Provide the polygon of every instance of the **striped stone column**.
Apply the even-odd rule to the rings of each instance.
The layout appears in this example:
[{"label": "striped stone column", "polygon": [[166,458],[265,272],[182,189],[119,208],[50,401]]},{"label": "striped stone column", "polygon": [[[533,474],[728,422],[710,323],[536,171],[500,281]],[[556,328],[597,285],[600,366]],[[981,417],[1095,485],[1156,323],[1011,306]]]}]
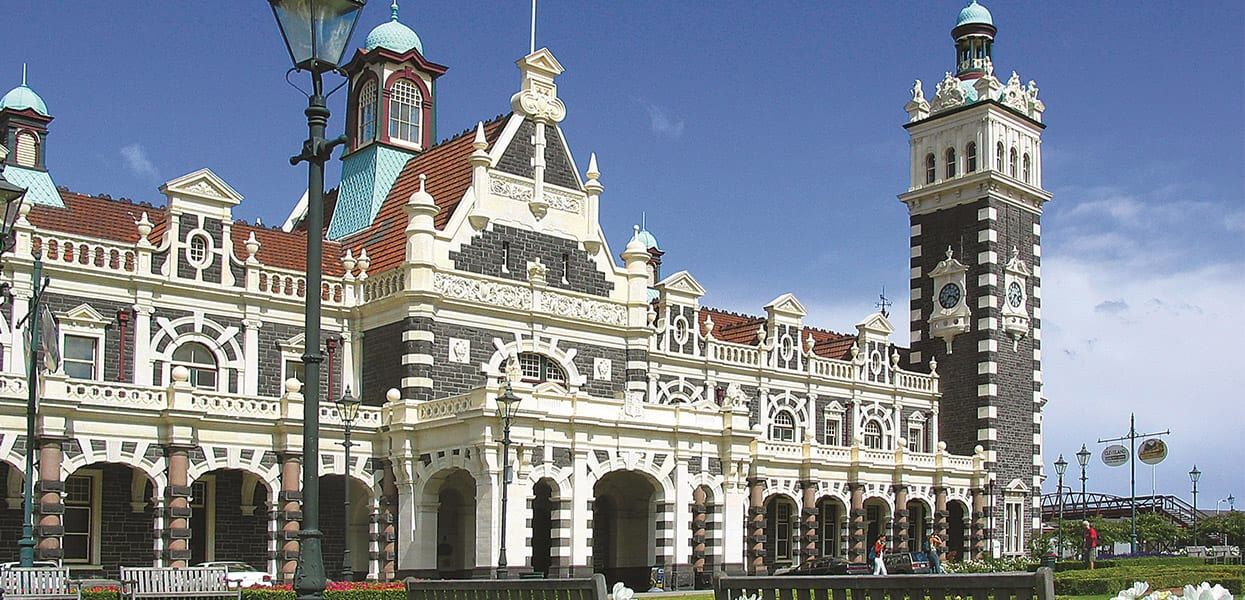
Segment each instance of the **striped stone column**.
[{"label": "striped stone column", "polygon": [[864,485],[859,483],[849,483],[848,485],[851,495],[849,551],[849,558],[851,562],[864,562],[866,558],[865,521],[865,511],[863,505],[863,499]]},{"label": "striped stone column", "polygon": [[690,542],[692,547],[691,559],[694,575],[694,587],[700,588],[705,579],[707,519],[708,518],[707,493],[703,486],[698,486],[693,490],[691,511],[692,515],[691,529],[692,533]]},{"label": "striped stone column", "polygon": [[803,545],[801,552],[806,561],[818,555],[819,528],[818,513],[816,502],[817,482],[813,480],[805,480],[800,482],[802,489],[802,499],[803,507],[801,511],[803,535]]},{"label": "striped stone column", "polygon": [[60,478],[62,455],[62,438],[47,437],[39,439],[39,453],[38,478],[35,492],[38,499],[34,536],[38,540],[36,550],[36,558],[42,560],[56,560],[63,557],[61,541],[64,531],[61,518],[64,512],[61,492],[64,492],[64,484]]},{"label": "striped stone column", "polygon": [[673,580],[674,550],[674,502],[659,502],[656,506],[656,527],[655,532],[656,550],[655,555],[656,565],[665,569],[667,589]]},{"label": "striped stone column", "polygon": [[378,528],[379,532],[379,552],[377,558],[379,562],[379,578],[383,581],[390,581],[396,579],[397,547],[398,494],[395,476],[391,465],[386,463],[383,469],[381,485],[382,493],[379,502]]},{"label": "striped stone column", "polygon": [[910,550],[908,537],[910,525],[910,513],[907,507],[908,489],[906,485],[894,485],[893,490],[895,501],[895,529],[891,547],[898,552],[906,552]]},{"label": "striped stone column", "polygon": [[190,519],[192,512],[190,505],[191,489],[188,478],[189,456],[190,447],[170,445],[166,449],[166,462],[168,485],[167,492],[167,519],[165,553],[166,565],[173,567],[186,567],[191,556],[189,541],[191,536]]},{"label": "striped stone column", "polygon": [[763,575],[767,573],[764,564],[766,523],[764,509],[764,490],[767,482],[761,478],[749,478],[748,483],[750,490],[749,513],[749,537],[748,541],[749,553],[749,573],[755,575]]},{"label": "striped stone column", "polygon": [[281,490],[278,495],[279,509],[278,521],[280,525],[279,536],[279,554],[277,558],[280,567],[276,577],[283,581],[292,581],[297,562],[299,551],[298,533],[302,517],[301,508],[301,455],[293,454],[281,455]]},{"label": "striped stone column", "polygon": [[424,401],[433,399],[432,369],[434,364],[433,347],[435,336],[433,329],[433,319],[429,317],[406,317],[402,337],[403,345],[401,390],[403,398]]},{"label": "striped stone column", "polygon": [[947,496],[947,489],[944,487],[934,487],[935,499],[935,513],[933,523],[934,532],[945,542],[947,541],[948,523]]},{"label": "striped stone column", "polygon": [[973,559],[981,559],[985,553],[986,549],[986,542],[984,533],[986,528],[986,511],[984,490],[980,488],[975,488],[971,490],[972,496],[972,524],[971,541],[972,549],[971,553]]},{"label": "striped stone column", "polygon": [[568,497],[551,498],[552,509],[551,514],[551,546],[552,562],[550,570],[550,577],[571,577],[572,555],[572,540],[573,530],[572,499]]}]

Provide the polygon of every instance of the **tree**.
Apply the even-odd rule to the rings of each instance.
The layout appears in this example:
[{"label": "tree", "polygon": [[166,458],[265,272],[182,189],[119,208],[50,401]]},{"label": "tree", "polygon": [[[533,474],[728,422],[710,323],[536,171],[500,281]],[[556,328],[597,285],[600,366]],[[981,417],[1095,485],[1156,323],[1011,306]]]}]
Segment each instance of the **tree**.
[{"label": "tree", "polygon": [[1226,513],[1221,513],[1213,517],[1201,520],[1198,524],[1197,528],[1203,541],[1209,535],[1217,535],[1223,544],[1240,544],[1245,543],[1245,512],[1234,511]]},{"label": "tree", "polygon": [[1170,550],[1183,536],[1182,530],[1168,518],[1153,512],[1138,514],[1137,521],[1137,531],[1139,541],[1145,543],[1150,551],[1163,552]]}]

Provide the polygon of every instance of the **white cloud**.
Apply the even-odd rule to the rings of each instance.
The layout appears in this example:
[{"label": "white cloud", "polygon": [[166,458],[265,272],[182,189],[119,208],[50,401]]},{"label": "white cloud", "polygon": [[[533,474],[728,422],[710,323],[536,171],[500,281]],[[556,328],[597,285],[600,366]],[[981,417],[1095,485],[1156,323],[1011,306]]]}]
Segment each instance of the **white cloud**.
[{"label": "white cloud", "polygon": [[650,123],[653,133],[660,137],[664,137],[672,139],[679,139],[683,134],[685,125],[684,120],[673,115],[666,108],[647,102],[642,102],[648,113],[650,118]]},{"label": "white cloud", "polygon": [[145,150],[140,144],[134,143],[121,148],[120,153],[127,169],[136,176],[147,179],[158,180],[159,174],[156,168],[147,155]]}]

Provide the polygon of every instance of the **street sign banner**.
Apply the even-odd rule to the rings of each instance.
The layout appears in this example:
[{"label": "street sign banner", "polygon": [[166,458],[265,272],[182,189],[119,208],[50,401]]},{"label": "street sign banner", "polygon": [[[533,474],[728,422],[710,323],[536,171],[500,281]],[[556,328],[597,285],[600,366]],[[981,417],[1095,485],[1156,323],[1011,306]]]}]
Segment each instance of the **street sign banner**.
[{"label": "street sign banner", "polygon": [[1152,438],[1143,441],[1138,451],[1137,455],[1138,459],[1147,464],[1155,465],[1163,461],[1166,457],[1168,453],[1168,449],[1164,441],[1157,438]]},{"label": "street sign banner", "polygon": [[1127,462],[1130,454],[1129,449],[1122,445],[1116,444],[1104,449],[1101,456],[1103,463],[1109,466],[1121,466]]}]

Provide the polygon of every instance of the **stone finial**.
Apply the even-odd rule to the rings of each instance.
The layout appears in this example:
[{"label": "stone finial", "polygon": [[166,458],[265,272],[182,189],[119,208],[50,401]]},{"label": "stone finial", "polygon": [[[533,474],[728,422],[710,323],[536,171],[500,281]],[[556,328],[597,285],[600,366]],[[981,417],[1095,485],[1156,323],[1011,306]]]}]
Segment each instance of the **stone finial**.
[{"label": "stone finial", "polygon": [[299,393],[304,384],[296,378],[290,377],[284,381],[284,388],[288,396],[289,395]]},{"label": "stone finial", "polygon": [[651,303],[648,307],[646,314],[646,322],[648,327],[653,328],[655,325],[657,317],[657,312]]},{"label": "stone finial", "polygon": [[900,357],[897,350],[892,350],[890,357],[890,364],[893,369],[897,369]]},{"label": "stone finial", "polygon": [[357,262],[352,253],[351,249],[347,248],[344,255],[340,258],[346,276],[352,277]]},{"label": "stone finial", "polygon": [[816,344],[816,341],[810,332],[805,342],[806,347],[808,355],[812,355]]},{"label": "stone finial", "polygon": [[483,122],[481,120],[477,125],[472,145],[474,150],[469,159],[473,165],[482,166],[490,166],[491,160],[487,151],[488,144],[485,135]]},{"label": "stone finial", "polygon": [[248,238],[244,243],[245,248],[248,254],[246,261],[249,264],[257,264],[258,262],[256,255],[261,246],[261,244],[255,236],[254,231],[251,231]]},{"label": "stone finial", "polygon": [[938,362],[935,357],[931,357],[929,362],[930,374],[931,376],[936,377],[938,376],[937,370]]},{"label": "stone finial", "polygon": [[371,261],[367,254],[366,249],[362,247],[357,259],[357,265],[360,271],[359,277],[362,278],[365,276]]},{"label": "stone finial", "polygon": [[529,282],[534,285],[543,286],[547,283],[546,277],[548,269],[537,256],[534,260],[527,263],[527,270]]},{"label": "stone finial", "polygon": [[600,176],[595,152],[590,153],[590,161],[586,175],[589,180],[596,181]]},{"label": "stone finial", "polygon": [[408,201],[408,205],[424,207],[436,207],[435,199],[426,190],[426,175],[422,173],[418,175],[419,181],[419,189],[411,195]]},{"label": "stone finial", "polygon": [[706,338],[712,338],[712,333],[715,323],[710,315],[706,317],[706,319],[703,324],[704,328],[704,334]]},{"label": "stone finial", "polygon": [[756,337],[759,344],[764,345],[767,336],[767,332],[765,328],[764,323],[758,327]]},{"label": "stone finial", "polygon": [[401,398],[401,392],[396,388],[390,388],[386,393],[386,400],[391,403],[398,402]]},{"label": "stone finial", "polygon": [[[139,220],[135,222],[139,235],[138,243],[141,245],[150,245],[148,238],[153,229],[153,225],[150,221],[147,213],[145,210],[141,215]],[[23,203],[23,220],[27,211],[27,207],[29,203]]]},{"label": "stone finial", "polygon": [[639,225],[633,225],[633,236],[626,246],[622,255],[624,260],[629,263],[635,260],[646,262],[652,257],[648,252],[648,250],[639,239],[639,235],[640,229]]},{"label": "stone finial", "polygon": [[947,448],[947,445],[945,441],[940,440],[937,444],[937,449],[939,453],[945,453]]},{"label": "stone finial", "polygon": [[182,365],[178,365],[173,368],[171,372],[171,377],[174,384],[179,384],[188,382],[189,376],[190,374],[189,369]]}]

